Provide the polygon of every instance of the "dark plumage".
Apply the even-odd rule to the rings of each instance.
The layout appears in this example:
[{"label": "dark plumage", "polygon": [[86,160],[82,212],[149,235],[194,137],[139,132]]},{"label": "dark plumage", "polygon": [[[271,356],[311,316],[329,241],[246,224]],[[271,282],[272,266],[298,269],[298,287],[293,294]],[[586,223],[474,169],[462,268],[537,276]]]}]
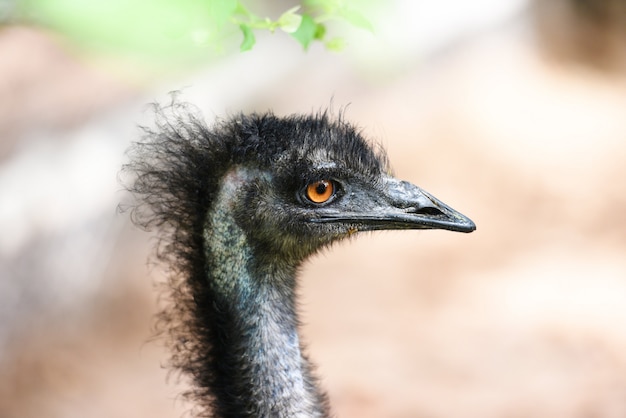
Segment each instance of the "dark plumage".
[{"label": "dark plumage", "polygon": [[145,129],[145,137],[130,149],[131,162],[124,168],[137,176],[130,189],[140,201],[133,211],[134,222],[146,228],[157,227],[161,232],[157,256],[170,267],[171,304],[160,313],[160,324],[169,331],[172,352],[171,365],[191,377],[195,386],[188,395],[198,404],[197,416],[236,417],[328,417],[327,398],[318,388],[298,338],[295,303],[296,273],[303,260],[324,246],[363,230],[438,228],[466,232],[476,229],[471,221],[413,185],[391,178],[384,152],[373,149],[353,126],[326,113],[280,118],[270,114],[236,115],[209,128],[191,105],[175,104],[157,110],[156,129]]}]

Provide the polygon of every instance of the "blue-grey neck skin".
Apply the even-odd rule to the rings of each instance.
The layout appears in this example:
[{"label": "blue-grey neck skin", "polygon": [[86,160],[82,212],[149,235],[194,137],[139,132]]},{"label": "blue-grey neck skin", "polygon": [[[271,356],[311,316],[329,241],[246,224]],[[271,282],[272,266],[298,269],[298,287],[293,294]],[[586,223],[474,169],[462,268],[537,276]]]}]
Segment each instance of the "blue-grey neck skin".
[{"label": "blue-grey neck skin", "polygon": [[298,333],[298,323],[295,311],[295,273],[297,266],[282,265],[260,266],[248,237],[238,224],[234,214],[244,185],[251,179],[260,176],[258,172],[242,168],[234,168],[223,177],[220,190],[208,215],[204,235],[208,278],[214,298],[212,309],[215,323],[208,325],[216,330],[221,344],[213,355],[215,378],[213,392],[221,399],[217,406],[216,417],[327,417],[325,397],[316,388],[309,365],[302,353]]}]

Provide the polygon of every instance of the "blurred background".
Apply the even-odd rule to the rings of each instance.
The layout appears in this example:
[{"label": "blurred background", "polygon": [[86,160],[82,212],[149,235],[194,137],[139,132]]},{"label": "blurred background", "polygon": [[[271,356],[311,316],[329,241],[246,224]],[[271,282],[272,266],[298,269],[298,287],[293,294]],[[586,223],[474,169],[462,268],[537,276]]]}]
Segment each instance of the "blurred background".
[{"label": "blurred background", "polygon": [[[364,18],[327,24],[339,41],[310,43],[307,50],[285,31],[255,31],[256,43],[249,51],[239,52],[242,36],[238,31],[213,33],[205,1],[82,2],[69,0],[0,1],[0,395],[0,417],[179,417],[190,408],[177,396],[185,385],[161,367],[168,355],[151,331],[162,270],[148,261],[154,238],[134,227],[116,205],[129,199],[117,179],[127,146],[139,136],[138,125],[152,120],[147,103],[169,101],[168,91],[182,90],[181,99],[199,105],[209,121],[233,112],[271,109],[280,115],[347,106],[346,117],[387,148],[396,176],[418,184],[476,221],[478,230],[468,236],[441,231],[388,232],[364,235],[310,260],[303,271],[300,294],[304,337],[338,417],[614,418],[626,417],[626,4],[621,0],[538,0],[346,1]],[[276,19],[294,2],[245,1],[258,14]]]}]

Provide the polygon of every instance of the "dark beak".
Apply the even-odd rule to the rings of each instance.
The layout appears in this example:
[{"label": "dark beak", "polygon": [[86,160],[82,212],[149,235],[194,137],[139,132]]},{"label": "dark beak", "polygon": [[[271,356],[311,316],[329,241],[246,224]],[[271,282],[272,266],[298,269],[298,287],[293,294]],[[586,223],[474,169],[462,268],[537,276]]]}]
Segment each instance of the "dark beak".
[{"label": "dark beak", "polygon": [[342,198],[343,202],[319,212],[319,217],[312,221],[317,222],[339,222],[351,224],[359,230],[424,229],[440,229],[468,233],[476,229],[474,222],[464,215],[450,207],[420,188],[410,183],[387,176],[379,188],[375,190],[364,187],[347,194]]}]

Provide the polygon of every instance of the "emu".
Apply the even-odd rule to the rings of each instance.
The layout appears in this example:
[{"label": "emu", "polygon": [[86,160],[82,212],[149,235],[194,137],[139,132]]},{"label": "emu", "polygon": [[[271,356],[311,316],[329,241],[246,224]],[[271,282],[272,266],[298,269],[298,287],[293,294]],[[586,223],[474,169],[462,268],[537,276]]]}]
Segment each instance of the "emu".
[{"label": "emu", "polygon": [[132,211],[133,222],[146,229],[160,229],[156,257],[169,266],[168,284],[170,301],[158,315],[158,329],[167,332],[171,357],[168,365],[190,377],[192,388],[184,395],[194,401],[196,416],[233,417],[330,417],[327,395],[319,389],[312,367],[299,340],[296,304],[297,271],[305,259],[322,248],[362,231],[401,229],[442,229],[467,233],[476,229],[473,222],[420,188],[392,177],[384,150],[370,145],[353,125],[326,112],[278,117],[271,113],[245,115],[239,114],[208,127],[195,107],[181,102],[158,108],[155,127],[145,128],[143,138],[131,146],[126,170],[135,177],[129,188],[138,200]]}]

